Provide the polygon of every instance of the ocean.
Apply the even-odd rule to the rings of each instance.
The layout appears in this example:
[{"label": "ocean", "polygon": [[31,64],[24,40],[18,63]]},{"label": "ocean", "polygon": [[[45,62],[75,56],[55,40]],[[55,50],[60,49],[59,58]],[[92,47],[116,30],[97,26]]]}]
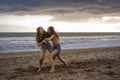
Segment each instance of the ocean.
[{"label": "ocean", "polygon": [[[109,47],[120,46],[120,33],[61,33],[59,34],[60,36],[60,41],[61,47],[63,50],[68,49],[79,49],[92,48]],[[38,47],[36,47],[35,38],[35,33],[0,33],[0,53],[16,52],[27,51],[38,51],[41,49]]]}]

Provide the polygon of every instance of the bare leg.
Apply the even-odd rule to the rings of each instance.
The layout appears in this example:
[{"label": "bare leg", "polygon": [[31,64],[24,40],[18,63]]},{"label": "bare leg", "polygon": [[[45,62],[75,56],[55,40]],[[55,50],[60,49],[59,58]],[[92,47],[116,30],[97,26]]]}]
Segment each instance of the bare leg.
[{"label": "bare leg", "polygon": [[52,53],[53,49],[51,45],[48,49],[49,53]]},{"label": "bare leg", "polygon": [[54,72],[55,70],[55,66],[53,57],[54,58],[59,52],[56,50],[54,50],[49,56],[51,67],[50,71],[48,72]]},{"label": "bare leg", "polygon": [[[52,47],[53,46],[49,47],[48,51],[50,52],[48,53],[52,53],[53,49]],[[55,60],[56,56],[55,57],[54,55],[53,60]]]},{"label": "bare leg", "polygon": [[46,50],[42,49],[41,49],[39,62],[39,67],[38,72],[42,71],[41,70],[43,61],[45,56]]},{"label": "bare leg", "polygon": [[65,66],[68,66],[68,64],[60,54],[58,54],[57,57]]}]

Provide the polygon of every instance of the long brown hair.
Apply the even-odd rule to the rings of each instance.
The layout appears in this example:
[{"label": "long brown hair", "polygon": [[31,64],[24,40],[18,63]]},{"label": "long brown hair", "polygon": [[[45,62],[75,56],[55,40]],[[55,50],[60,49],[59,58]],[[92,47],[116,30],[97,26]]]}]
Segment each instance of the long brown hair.
[{"label": "long brown hair", "polygon": [[36,31],[37,31],[36,36],[36,40],[37,42],[41,42],[43,39],[43,35],[45,35],[46,31],[44,29],[44,34],[41,34],[40,31],[41,27],[43,30],[43,26],[42,28],[41,26],[37,28]]},{"label": "long brown hair", "polygon": [[51,34],[49,35],[55,34],[55,35],[59,40],[59,36],[56,32],[53,26],[49,26],[48,28],[51,32]]}]

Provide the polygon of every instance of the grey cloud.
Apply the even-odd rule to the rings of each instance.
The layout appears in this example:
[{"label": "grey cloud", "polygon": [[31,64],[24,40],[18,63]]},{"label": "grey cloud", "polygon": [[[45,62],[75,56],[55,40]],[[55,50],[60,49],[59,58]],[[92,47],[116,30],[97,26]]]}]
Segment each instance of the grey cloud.
[{"label": "grey cloud", "polygon": [[24,15],[28,14],[31,15],[37,14],[42,15],[50,15],[54,16],[54,20],[58,20],[73,21],[85,20],[92,17],[98,17],[98,18],[102,16],[108,15],[115,16],[120,16],[120,0],[0,0],[0,13],[3,14],[7,14]]}]

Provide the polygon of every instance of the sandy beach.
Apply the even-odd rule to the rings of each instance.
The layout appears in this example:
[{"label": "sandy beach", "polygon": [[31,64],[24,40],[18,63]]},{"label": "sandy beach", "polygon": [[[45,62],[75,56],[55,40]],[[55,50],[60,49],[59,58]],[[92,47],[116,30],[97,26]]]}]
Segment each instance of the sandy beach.
[{"label": "sandy beach", "polygon": [[106,48],[101,48],[83,49],[65,50],[64,49],[61,53],[65,59],[66,59],[69,64],[69,66],[68,67],[64,67],[64,65],[57,59],[55,60],[56,66],[56,72],[52,73],[49,73],[50,67],[48,56],[49,53],[47,51],[45,60],[43,64],[43,68],[41,72],[37,72],[38,68],[39,52],[34,51],[32,52],[28,52],[4,53],[0,53],[0,80],[120,80],[120,47],[110,47]]}]

